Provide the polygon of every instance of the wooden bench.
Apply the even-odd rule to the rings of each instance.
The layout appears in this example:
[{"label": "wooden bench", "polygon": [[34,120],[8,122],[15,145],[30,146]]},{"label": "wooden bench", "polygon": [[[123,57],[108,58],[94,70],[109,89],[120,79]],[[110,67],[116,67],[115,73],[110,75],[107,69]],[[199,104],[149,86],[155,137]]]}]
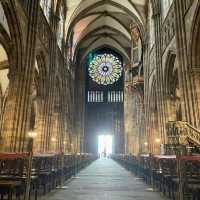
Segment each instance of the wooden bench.
[{"label": "wooden bench", "polygon": [[26,190],[27,182],[27,177],[29,169],[29,164],[28,166],[29,160],[29,154],[27,153],[0,153],[0,191],[1,199],[4,199],[4,196],[8,195],[8,199],[12,199],[13,194],[14,192],[18,200],[21,196],[25,194]]}]

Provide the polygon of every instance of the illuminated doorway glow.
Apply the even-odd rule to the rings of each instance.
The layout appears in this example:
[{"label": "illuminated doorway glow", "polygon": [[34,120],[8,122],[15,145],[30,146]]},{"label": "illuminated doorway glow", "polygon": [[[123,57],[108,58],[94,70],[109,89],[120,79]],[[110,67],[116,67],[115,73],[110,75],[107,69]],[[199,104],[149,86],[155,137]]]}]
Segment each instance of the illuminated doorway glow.
[{"label": "illuminated doorway glow", "polygon": [[111,135],[99,135],[98,138],[98,153],[103,156],[103,155],[107,156],[111,154],[112,154],[113,144],[113,136]]}]

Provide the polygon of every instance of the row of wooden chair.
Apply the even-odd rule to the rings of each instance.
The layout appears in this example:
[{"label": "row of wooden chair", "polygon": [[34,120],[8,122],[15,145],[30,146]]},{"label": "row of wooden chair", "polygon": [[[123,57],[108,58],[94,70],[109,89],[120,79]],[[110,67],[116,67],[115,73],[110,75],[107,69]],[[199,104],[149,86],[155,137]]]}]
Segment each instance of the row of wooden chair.
[{"label": "row of wooden chair", "polygon": [[56,188],[62,186],[67,179],[69,179],[97,158],[90,154],[66,154],[66,155],[62,153],[58,154],[39,154],[33,155],[26,153],[0,153],[0,195],[1,200],[7,199],[10,200],[15,199],[19,200],[23,198],[23,200],[27,192],[27,187],[29,183],[30,188],[27,200],[33,198],[37,200],[38,195],[44,195],[51,190]]},{"label": "row of wooden chair", "polygon": [[164,155],[156,155],[144,154],[139,156],[127,155],[113,155],[112,158],[121,164],[136,175],[144,179],[147,184],[151,184],[154,190],[159,191],[166,196],[171,199],[176,200],[200,200],[200,156],[186,156]]}]

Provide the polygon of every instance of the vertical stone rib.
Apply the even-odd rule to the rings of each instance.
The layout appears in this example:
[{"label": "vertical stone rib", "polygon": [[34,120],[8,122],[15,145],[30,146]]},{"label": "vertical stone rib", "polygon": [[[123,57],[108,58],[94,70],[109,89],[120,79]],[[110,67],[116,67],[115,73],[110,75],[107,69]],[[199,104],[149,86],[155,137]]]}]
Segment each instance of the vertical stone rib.
[{"label": "vertical stone rib", "polygon": [[56,16],[52,16],[52,25],[53,33],[51,34],[50,43],[50,58],[49,71],[47,84],[48,84],[47,94],[47,98],[48,100],[45,107],[46,107],[45,112],[45,122],[44,135],[45,133],[44,140],[43,151],[47,151],[46,152],[50,151],[50,147],[52,131],[53,122],[52,117],[54,105],[54,98],[55,80],[56,68],[57,49],[56,30]]},{"label": "vertical stone rib", "polygon": [[[37,18],[38,9],[39,1],[29,1],[27,17],[28,21],[27,30],[26,40],[25,38],[26,43],[24,44],[25,48],[25,52],[23,56],[24,62],[21,68],[16,69],[19,71],[12,71],[10,74],[10,81],[12,81],[11,86],[8,97],[12,99],[11,105],[12,111],[10,111],[12,115],[9,121],[5,120],[5,124],[3,126],[4,141],[8,141],[4,145],[4,151],[14,151],[18,152],[25,151],[26,140],[29,122],[30,104],[30,94],[31,86],[33,79],[33,75],[35,55],[36,34]],[[7,132],[8,124],[9,122],[10,132]],[[15,89],[11,92],[12,87]],[[7,100],[10,101],[10,99]],[[7,139],[8,136],[8,140]]]},{"label": "vertical stone rib", "polygon": [[161,134],[160,132],[162,143],[166,144],[166,137],[164,124],[165,120],[165,111],[163,95],[163,82],[162,63],[162,47],[161,20],[161,14],[160,16],[161,10],[161,2],[158,0],[156,0],[152,3],[154,3],[154,7],[153,12],[155,28],[155,42],[156,60],[156,79],[157,97],[158,115],[160,115],[159,120],[159,126],[161,129]]},{"label": "vertical stone rib", "polygon": [[184,15],[184,1],[180,0],[176,0],[175,2],[174,0],[175,7],[176,31],[176,36],[177,46],[178,52],[177,50],[178,59],[180,67],[180,81],[183,93],[183,104],[182,102],[184,113],[183,120],[185,120],[192,124],[197,125],[196,124],[195,115],[193,99],[190,76],[189,71],[189,66],[187,48],[186,34],[185,30]]},{"label": "vertical stone rib", "polygon": [[16,135],[18,132],[19,137],[19,141],[16,145],[14,149],[17,151],[23,151],[25,147],[25,142],[27,134],[29,124],[28,119],[29,121],[30,109],[30,92],[33,79],[34,71],[35,58],[36,40],[36,34],[37,26],[38,12],[39,2],[33,1],[29,1],[28,6],[28,14],[27,12],[28,18],[28,28],[26,42],[26,46],[25,50],[26,54],[25,53],[24,72],[25,70],[24,77],[25,81],[23,82],[22,83],[22,89],[23,87],[21,102],[24,105],[18,105],[20,106],[19,121],[18,130],[17,128]]}]

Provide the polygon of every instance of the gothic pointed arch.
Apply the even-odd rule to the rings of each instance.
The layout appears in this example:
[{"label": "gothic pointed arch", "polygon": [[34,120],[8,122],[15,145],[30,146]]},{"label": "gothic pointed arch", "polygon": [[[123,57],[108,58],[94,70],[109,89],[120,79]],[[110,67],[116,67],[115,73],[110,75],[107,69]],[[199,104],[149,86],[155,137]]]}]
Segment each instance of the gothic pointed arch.
[{"label": "gothic pointed arch", "polygon": [[[90,52],[94,48],[92,44],[98,40],[104,41],[103,46],[107,41],[107,36],[111,38],[109,42],[110,46],[116,47],[116,43],[122,44],[120,48],[125,52],[131,48],[131,41],[130,24],[134,23],[138,26],[141,36],[141,40],[145,39],[144,38],[144,25],[145,21],[140,12],[136,7],[133,1],[126,1],[122,4],[119,0],[110,0],[106,1],[102,0],[98,1],[90,1],[80,1],[76,8],[67,18],[68,22],[66,37],[67,38],[66,42],[68,46],[69,50],[69,56],[72,61],[76,60],[78,52],[85,48],[86,45]],[[144,0],[139,4],[144,7]],[[78,55],[84,59],[85,55]]]},{"label": "gothic pointed arch", "polygon": [[164,70],[165,77],[164,81],[165,85],[165,93],[166,95],[170,95],[171,91],[170,93],[171,87],[169,86],[171,86],[170,82],[171,82],[173,78],[172,79],[172,74],[173,74],[176,56],[175,52],[174,52],[170,50],[169,51],[167,55],[165,66],[165,72]]},{"label": "gothic pointed arch", "polygon": [[1,3],[6,17],[9,29],[10,35],[10,42],[6,44],[10,44],[9,50],[8,57],[13,57],[11,58],[12,62],[10,64],[10,68],[15,68],[12,70],[16,70],[18,71],[22,70],[24,66],[23,65],[22,58],[23,60],[23,46],[24,48],[23,41],[23,36],[21,28],[21,23],[20,25],[19,19],[17,14],[15,1],[11,0],[12,1],[4,1]]},{"label": "gothic pointed arch", "polygon": [[164,71],[165,77],[164,83],[165,87],[165,94],[164,92],[167,108],[167,120],[170,121],[181,121],[182,119],[181,99],[180,91],[179,74],[179,70],[176,55],[176,53],[172,51],[169,51],[167,57],[165,67],[165,73]]},{"label": "gothic pointed arch", "polygon": [[[150,115],[149,113],[148,131],[148,145],[149,151],[154,152],[152,153],[159,154],[160,152],[160,143],[162,138],[161,137],[159,130],[158,110],[158,102],[157,89],[156,85],[157,85],[156,81],[157,81],[155,76],[154,76],[152,81],[152,85],[150,94],[149,105]],[[155,141],[159,140],[160,142],[158,143]]]}]

